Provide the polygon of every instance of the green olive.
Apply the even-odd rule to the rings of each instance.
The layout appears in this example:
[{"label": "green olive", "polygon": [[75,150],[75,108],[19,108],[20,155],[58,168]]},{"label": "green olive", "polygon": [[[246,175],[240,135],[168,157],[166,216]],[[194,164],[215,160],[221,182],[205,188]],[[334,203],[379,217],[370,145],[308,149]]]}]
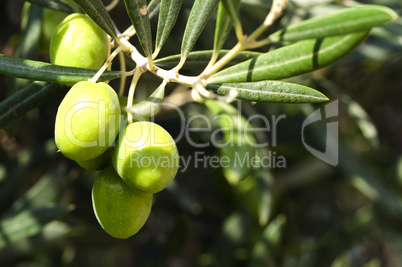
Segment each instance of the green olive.
[{"label": "green olive", "polygon": [[100,172],[96,178],[92,190],[92,200],[94,212],[99,223],[107,233],[116,238],[125,239],[137,233],[144,225],[151,211],[152,201],[153,195],[128,186],[124,183],[111,165]]},{"label": "green olive", "polygon": [[92,159],[81,161],[76,161],[78,165],[85,169],[95,171],[104,169],[105,167],[111,163],[112,152],[112,148],[110,147],[108,150],[99,156]]},{"label": "green olive", "polygon": [[50,59],[53,64],[91,69],[98,69],[102,66],[106,59],[109,47],[108,38],[106,34],[92,19],[85,15],[77,13],[74,13],[65,18],[55,29],[52,35],[50,45]]},{"label": "green olive", "polygon": [[66,95],[59,106],[56,117],[55,128],[55,141],[58,148],[65,156],[73,160],[80,161],[90,160],[99,156],[105,152],[113,143],[119,131],[121,111],[117,94],[107,83],[95,83],[82,81],[74,85]]},{"label": "green olive", "polygon": [[155,193],[162,190],[172,181],[176,174],[178,169],[179,161],[178,151],[174,140],[166,130],[160,126],[152,122],[146,122],[142,121],[133,123],[128,125],[119,136],[112,158],[113,163],[117,172],[128,185],[146,192]]}]

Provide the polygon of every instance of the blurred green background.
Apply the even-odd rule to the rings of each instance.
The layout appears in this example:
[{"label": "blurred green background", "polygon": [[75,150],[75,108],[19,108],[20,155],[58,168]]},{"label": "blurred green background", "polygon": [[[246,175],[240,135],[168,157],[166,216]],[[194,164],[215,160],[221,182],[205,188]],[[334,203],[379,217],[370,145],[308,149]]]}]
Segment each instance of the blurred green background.
[{"label": "blurred green background", "polygon": [[[274,168],[257,170],[237,186],[230,186],[222,175],[222,170],[192,166],[184,172],[180,170],[173,184],[155,196],[151,215],[141,232],[126,240],[114,239],[104,232],[97,222],[92,209],[91,189],[96,173],[85,170],[56,152],[53,136],[55,114],[67,88],[5,129],[0,129],[0,266],[334,266],[363,266],[367,267],[402,266],[402,27],[402,18],[392,23],[373,29],[369,38],[353,53],[331,67],[291,79],[292,82],[308,85],[321,91],[332,100],[339,100],[339,166],[333,167],[317,159],[306,150],[301,141],[301,126],[306,116],[324,105],[293,105],[241,102],[244,117],[261,114],[267,117],[285,115],[278,128],[277,145],[268,149],[286,158],[286,168]],[[40,43],[46,33],[39,19],[47,12],[37,7],[28,11],[32,19],[21,25],[23,0],[1,0],[0,5],[0,53],[49,62],[45,44]],[[402,2],[398,0],[371,1],[299,0],[290,2],[287,11],[274,28],[295,23],[304,19],[333,12],[345,6],[362,3],[386,5],[402,15]],[[240,11],[245,32],[249,33],[262,22],[272,2],[268,0],[243,0]],[[192,1],[184,0],[183,9],[171,36],[162,51],[161,56],[179,53],[182,34]],[[186,101],[189,93],[173,86],[167,89],[171,96],[183,95],[184,99],[180,104],[187,118],[197,114],[212,116],[203,105]],[[156,122],[163,126],[175,137],[179,134],[180,120],[176,112],[165,110],[156,116]],[[325,121],[306,129],[306,140],[311,146],[325,149]],[[178,149],[183,157],[194,156],[196,152],[211,156],[219,153],[215,147],[194,148],[183,138],[178,143]],[[28,83],[0,75],[0,101]],[[212,49],[215,22],[213,17],[194,49]],[[119,29],[122,30],[131,25],[122,2],[110,13]],[[145,98],[161,81],[146,74],[137,93],[137,99]],[[199,142],[207,142],[211,135],[192,132],[191,137]],[[226,48],[232,47],[235,43],[234,33],[227,42]],[[258,137],[269,142],[273,136],[267,135]],[[203,126],[201,121],[193,120],[194,127]],[[267,51],[276,47],[264,47],[259,51]],[[153,19],[152,24],[155,30],[157,20]],[[118,89],[118,80],[112,83]]]}]

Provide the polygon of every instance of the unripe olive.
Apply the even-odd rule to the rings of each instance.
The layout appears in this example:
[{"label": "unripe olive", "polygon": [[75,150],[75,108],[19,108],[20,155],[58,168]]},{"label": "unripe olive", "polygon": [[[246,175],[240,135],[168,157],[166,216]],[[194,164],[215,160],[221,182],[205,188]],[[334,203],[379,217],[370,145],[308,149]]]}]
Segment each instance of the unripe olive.
[{"label": "unripe olive", "polygon": [[109,43],[107,35],[92,19],[85,15],[77,13],[68,16],[56,27],[52,35],[50,46],[50,59],[53,64],[91,69],[99,69],[103,64],[107,56]]},{"label": "unripe olive", "polygon": [[111,163],[112,153],[112,149],[111,146],[108,150],[99,156],[96,157],[92,159],[81,161],[76,161],[78,165],[85,169],[95,171],[104,169],[105,167]]},{"label": "unripe olive", "polygon": [[152,122],[146,122],[142,121],[129,124],[122,132],[119,136],[112,158],[113,163],[117,172],[128,185],[146,192],[155,193],[162,190],[172,181],[176,174],[178,169],[179,161],[178,151],[174,140],[166,130],[160,126]]},{"label": "unripe olive", "polygon": [[145,223],[150,213],[152,204],[152,194],[143,192],[137,189],[127,186],[122,180],[111,165],[100,172],[96,178],[92,190],[92,200],[94,212],[99,223],[107,233],[114,237],[124,239],[133,235],[141,229]]},{"label": "unripe olive", "polygon": [[55,128],[55,141],[58,148],[66,157],[78,161],[83,161],[92,159],[101,155],[112,145],[118,133],[119,129],[121,112],[117,94],[107,83],[95,83],[83,81],[74,85],[66,95],[59,106],[56,117]]}]

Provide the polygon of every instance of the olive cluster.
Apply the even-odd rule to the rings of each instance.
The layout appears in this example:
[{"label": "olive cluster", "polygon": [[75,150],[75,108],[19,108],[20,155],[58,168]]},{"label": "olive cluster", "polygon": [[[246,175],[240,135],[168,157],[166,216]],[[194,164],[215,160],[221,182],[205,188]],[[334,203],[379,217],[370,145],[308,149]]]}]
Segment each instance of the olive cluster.
[{"label": "olive cluster", "polygon": [[[75,161],[86,170],[101,170],[95,180],[92,190],[92,198],[93,208],[98,221],[105,231],[116,238],[128,238],[140,230],[149,216],[152,204],[153,194],[162,190],[171,182],[177,173],[179,160],[176,144],[168,132],[160,126],[152,122],[146,121],[139,121],[132,123],[127,123],[123,114],[118,95],[107,83],[96,83],[88,81],[82,81],[73,85],[62,101],[57,112],[55,126],[55,141],[58,148],[63,155]],[[90,18],[82,14],[72,14],[64,19],[56,28],[51,38],[50,49],[51,60],[53,64],[93,69],[99,69],[105,61],[108,53],[109,43],[107,36]]]}]

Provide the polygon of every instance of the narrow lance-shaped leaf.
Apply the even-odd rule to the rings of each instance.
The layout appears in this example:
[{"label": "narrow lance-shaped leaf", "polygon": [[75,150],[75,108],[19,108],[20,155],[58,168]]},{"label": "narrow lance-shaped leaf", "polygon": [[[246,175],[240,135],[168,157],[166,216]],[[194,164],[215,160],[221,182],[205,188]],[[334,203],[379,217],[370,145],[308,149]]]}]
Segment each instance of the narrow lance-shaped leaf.
[{"label": "narrow lance-shaped leaf", "polygon": [[45,206],[37,208],[29,209],[24,210],[18,213],[12,215],[1,220],[0,223],[1,232],[0,239],[0,248],[4,247],[10,243],[25,239],[38,233],[42,230],[43,226],[52,221],[72,210],[72,206],[61,204],[56,204],[58,205]]},{"label": "narrow lance-shaped leaf", "polygon": [[163,45],[166,41],[172,29],[176,22],[178,15],[180,11],[183,0],[162,0],[160,10],[156,37],[155,54],[154,52],[155,57],[159,52]]},{"label": "narrow lance-shaped leaf", "polygon": [[107,33],[117,42],[120,43],[120,41],[118,37],[112,20],[104,5],[101,0],[74,0],[94,21],[96,23]]},{"label": "narrow lance-shaped leaf", "polygon": [[387,7],[375,5],[368,5],[364,6],[344,9],[335,13],[310,19],[304,21],[290,26],[276,32],[265,39],[270,43],[281,42],[290,42],[308,39],[322,38],[336,35],[347,34],[355,32],[368,30],[376,26],[387,23],[397,18],[398,16],[394,11]]},{"label": "narrow lance-shaped leaf", "polygon": [[[72,84],[90,79],[95,75],[97,71],[93,70],[71,67],[60,66],[42,62],[7,56],[0,54],[0,73],[6,75],[21,78],[39,81],[58,82],[56,83]],[[125,73],[118,71],[105,71],[98,81],[107,81],[121,77]]]},{"label": "narrow lance-shaped leaf", "polygon": [[254,145],[256,144],[255,138],[253,134],[249,129],[249,125],[244,117],[239,112],[236,108],[231,105],[224,102],[212,100],[206,100],[204,103],[209,110],[214,114],[220,126],[223,137],[222,144],[219,146],[220,150],[220,157],[226,160],[226,164],[223,168],[223,173],[228,182],[233,185],[237,184],[248,176],[252,170],[252,166],[249,164],[239,164],[239,162],[245,162],[249,159],[254,157],[255,153],[255,149]]},{"label": "narrow lance-shaped leaf", "polygon": [[160,9],[161,4],[161,0],[151,0],[149,3],[148,7],[149,17],[151,19],[155,17],[158,13]]},{"label": "narrow lance-shaped leaf", "polygon": [[271,51],[255,58],[225,69],[211,76],[206,82],[211,83],[255,82],[255,81],[284,79],[306,73],[328,66],[349,54],[352,51],[367,37],[369,31],[359,32],[346,35],[335,36],[322,39],[318,39],[308,40]]},{"label": "narrow lance-shaped leaf", "polygon": [[[213,50],[206,50],[200,51],[190,52],[184,65],[182,68],[184,70],[204,69],[207,65],[210,59],[213,54]],[[173,55],[167,57],[161,58],[154,61],[156,65],[162,68],[168,69],[172,68],[178,64],[182,55]],[[255,58],[263,53],[251,51],[242,51],[226,65],[231,66],[252,58]],[[227,54],[230,50],[221,50],[218,54],[218,59],[222,57]]]},{"label": "narrow lance-shaped leaf", "polygon": [[146,118],[151,116],[157,112],[160,108],[163,102],[166,83],[167,82],[163,82],[149,97],[149,98],[134,105],[126,108],[126,111],[132,113],[136,116]]},{"label": "narrow lance-shaped leaf", "polygon": [[151,62],[152,59],[152,43],[151,28],[148,11],[147,2],[146,0],[125,0],[125,5],[130,19],[133,24],[140,43],[143,49],[145,54]]},{"label": "narrow lance-shaped leaf", "polygon": [[229,35],[233,25],[228,13],[222,2],[220,2],[219,5],[217,14],[217,18],[215,31],[214,44],[214,49],[213,60],[215,60],[218,55],[219,52],[222,48]]},{"label": "narrow lance-shaped leaf", "polygon": [[29,5],[28,10],[28,20],[24,29],[21,40],[18,46],[17,55],[18,57],[27,58],[31,59],[35,57],[37,52],[39,41],[41,33],[43,10],[40,6],[34,5]]},{"label": "narrow lance-shaped leaf", "polygon": [[219,0],[195,0],[194,4],[191,10],[186,26],[182,42],[181,51],[181,59],[179,65],[176,67],[179,69],[182,67],[188,55],[192,49],[211,16],[218,5]]},{"label": "narrow lance-shaped leaf", "polygon": [[209,84],[205,87],[221,95],[227,95],[232,89],[238,92],[237,98],[251,101],[255,101],[279,103],[317,103],[329,100],[328,98],[320,92],[308,87],[297,84],[279,81],[262,81],[258,82],[234,83],[213,84]]},{"label": "narrow lance-shaped leaf", "polygon": [[[23,30],[21,38],[17,48],[17,52],[15,56],[28,59],[32,59],[36,57],[38,49],[42,31],[42,27],[43,23],[41,23],[43,15],[43,8],[37,5],[32,5],[28,3],[24,4],[23,17],[27,15],[27,22],[22,27]],[[13,78],[8,81],[10,81],[7,94],[10,95],[24,87],[29,84],[29,81],[22,79]]]},{"label": "narrow lance-shaped leaf", "polygon": [[1,102],[0,103],[0,128],[4,128],[5,126],[26,114],[29,111],[45,102],[59,92],[63,90],[64,86],[62,84],[54,83],[34,82],[23,89],[15,93]]},{"label": "narrow lance-shaped leaf", "polygon": [[237,37],[240,38],[242,37],[242,29],[241,22],[239,18],[239,14],[238,11],[240,3],[241,0],[222,0],[221,2],[224,6],[228,13],[233,24],[235,28]]},{"label": "narrow lance-shaped leaf", "polygon": [[69,5],[65,3],[60,0],[25,0],[33,4],[39,5],[40,6],[58,11],[67,13],[71,13],[75,12]]}]

